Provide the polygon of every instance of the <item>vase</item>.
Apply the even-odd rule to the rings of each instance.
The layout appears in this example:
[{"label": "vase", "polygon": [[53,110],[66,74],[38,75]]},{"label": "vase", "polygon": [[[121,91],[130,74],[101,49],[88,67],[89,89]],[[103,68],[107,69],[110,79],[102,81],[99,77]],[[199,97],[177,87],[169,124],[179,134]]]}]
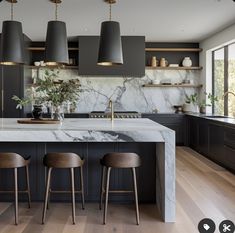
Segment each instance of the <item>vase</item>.
[{"label": "vase", "polygon": [[189,103],[185,103],[183,106],[183,111],[186,112],[199,113],[199,108],[197,104]]},{"label": "vase", "polygon": [[42,109],[42,105],[33,105],[32,115],[34,119],[42,119],[43,110]]},{"label": "vase", "polygon": [[51,109],[51,119],[61,121],[65,120],[64,119],[64,110],[62,105],[58,105],[60,106],[52,106]]},{"label": "vase", "polygon": [[191,67],[192,65],[192,59],[191,61],[190,57],[185,57],[182,63],[183,67]]}]

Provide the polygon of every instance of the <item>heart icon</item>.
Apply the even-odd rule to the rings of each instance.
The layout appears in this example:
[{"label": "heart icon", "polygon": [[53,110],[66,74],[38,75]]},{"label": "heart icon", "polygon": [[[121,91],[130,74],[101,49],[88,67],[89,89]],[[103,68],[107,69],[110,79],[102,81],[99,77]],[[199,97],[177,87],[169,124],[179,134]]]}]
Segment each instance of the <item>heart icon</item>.
[{"label": "heart icon", "polygon": [[203,227],[207,232],[210,228],[211,227],[207,224],[203,224]]}]

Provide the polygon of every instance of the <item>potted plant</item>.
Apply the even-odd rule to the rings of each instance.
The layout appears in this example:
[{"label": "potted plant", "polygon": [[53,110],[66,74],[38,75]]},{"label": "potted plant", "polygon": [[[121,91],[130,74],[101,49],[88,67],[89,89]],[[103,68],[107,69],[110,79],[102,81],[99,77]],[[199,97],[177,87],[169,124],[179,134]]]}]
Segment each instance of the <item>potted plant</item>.
[{"label": "potted plant", "polygon": [[33,80],[33,84],[26,91],[26,97],[22,99],[16,96],[14,96],[11,98],[17,102],[17,108],[21,108],[27,104],[31,104],[35,107],[36,106],[44,106],[51,109],[51,115],[52,119],[62,120],[63,116],[63,105],[66,103],[70,103],[74,104],[78,101],[80,90],[80,83],[78,79],[64,80],[59,77],[59,70],[56,71],[52,70],[45,70],[45,71],[42,77],[38,77]]},{"label": "potted plant", "polygon": [[183,108],[184,112],[194,112],[198,113],[199,112],[198,101],[198,94],[196,93],[189,95],[186,94],[186,100],[184,106],[183,104]]},{"label": "potted plant", "polygon": [[[218,97],[211,94],[212,93],[207,94],[205,91],[205,96],[206,98],[202,100],[199,104],[200,109],[200,113],[205,114],[206,112],[206,108],[207,106],[211,106],[215,103],[214,102],[218,101]],[[209,101],[209,103],[207,102]],[[208,101],[207,100],[208,98]]]}]

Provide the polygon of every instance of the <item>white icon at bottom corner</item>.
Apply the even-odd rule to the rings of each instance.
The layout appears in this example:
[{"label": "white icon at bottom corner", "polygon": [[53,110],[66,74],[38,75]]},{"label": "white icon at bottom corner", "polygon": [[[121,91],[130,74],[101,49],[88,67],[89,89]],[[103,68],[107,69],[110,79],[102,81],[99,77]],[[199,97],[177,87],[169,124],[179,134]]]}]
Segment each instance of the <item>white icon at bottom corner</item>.
[{"label": "white icon at bottom corner", "polygon": [[231,225],[229,225],[223,224],[223,232],[227,233],[225,232],[231,232]]},{"label": "white icon at bottom corner", "polygon": [[207,224],[204,224],[203,227],[207,232],[210,228],[211,227]]}]

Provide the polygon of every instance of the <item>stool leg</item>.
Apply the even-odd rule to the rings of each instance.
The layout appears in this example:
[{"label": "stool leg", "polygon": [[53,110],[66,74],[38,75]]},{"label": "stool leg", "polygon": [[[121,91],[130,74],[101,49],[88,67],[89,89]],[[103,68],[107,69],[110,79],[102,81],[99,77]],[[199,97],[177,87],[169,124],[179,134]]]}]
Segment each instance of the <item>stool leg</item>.
[{"label": "stool leg", "polygon": [[72,219],[74,225],[75,223],[75,195],[74,180],[74,168],[70,168],[71,176],[71,192],[72,196],[71,194],[72,198]]},{"label": "stool leg", "polygon": [[80,170],[80,176],[81,190],[82,204],[82,209],[84,210],[85,209],[84,204],[85,206],[84,190],[84,186],[83,173],[83,168],[81,165]]},{"label": "stool leg", "polygon": [[102,172],[101,181],[100,196],[100,201],[99,208],[101,211],[102,207],[103,201],[104,188],[105,174],[105,166],[102,166]]},{"label": "stool leg", "polygon": [[31,197],[30,190],[29,175],[29,169],[28,164],[25,168],[26,170],[26,174],[27,188],[28,202],[28,206],[30,209],[31,205]]},{"label": "stool leg", "polygon": [[110,173],[111,169],[109,166],[107,170],[106,184],[105,199],[104,215],[103,216],[103,224],[106,224],[107,214],[107,213],[108,197],[109,193]]},{"label": "stool leg", "polygon": [[135,198],[136,212],[136,220],[138,226],[139,224],[139,214],[138,199],[137,186],[136,177],[136,173],[135,168],[132,168],[133,179],[134,189]]},{"label": "stool leg", "polygon": [[14,178],[15,190],[14,189],[15,193],[14,191],[15,195],[15,225],[18,225],[18,179],[17,168],[14,168]]},{"label": "stool leg", "polygon": [[49,193],[50,185],[51,174],[52,168],[50,168],[48,169],[47,180],[46,185],[45,198],[43,210],[42,223],[43,224],[45,223],[46,211],[47,210],[48,198]]}]

